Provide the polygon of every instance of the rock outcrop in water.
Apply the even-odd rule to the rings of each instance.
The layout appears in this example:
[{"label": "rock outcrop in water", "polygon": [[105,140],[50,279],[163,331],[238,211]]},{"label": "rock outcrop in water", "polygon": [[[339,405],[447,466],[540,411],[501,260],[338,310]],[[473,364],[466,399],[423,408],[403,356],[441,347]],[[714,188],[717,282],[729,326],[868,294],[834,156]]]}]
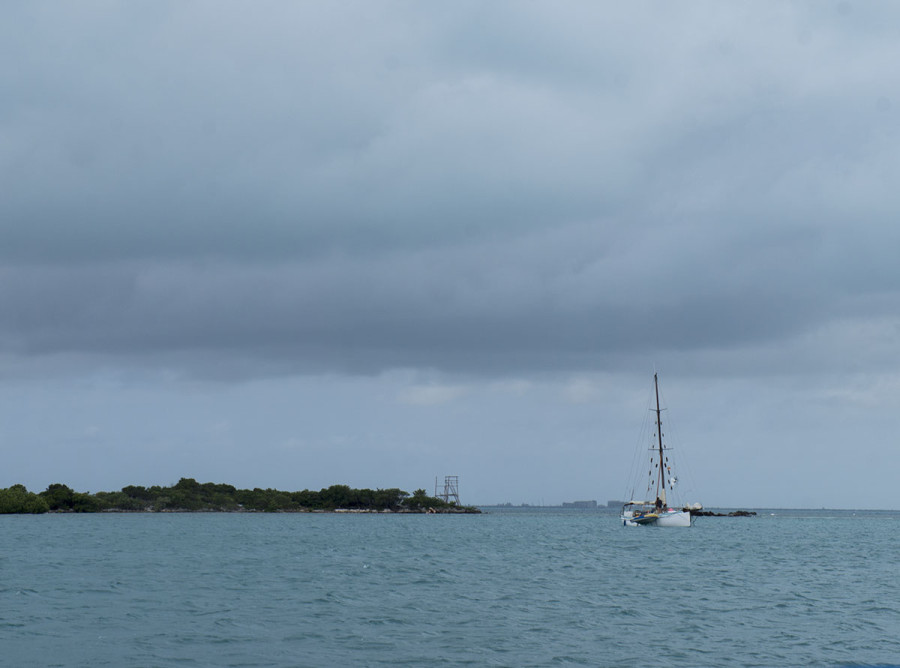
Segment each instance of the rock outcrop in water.
[{"label": "rock outcrop in water", "polygon": [[718,513],[710,511],[695,510],[691,510],[691,516],[714,517],[745,517],[756,516],[757,513],[753,511],[738,510],[727,513]]}]

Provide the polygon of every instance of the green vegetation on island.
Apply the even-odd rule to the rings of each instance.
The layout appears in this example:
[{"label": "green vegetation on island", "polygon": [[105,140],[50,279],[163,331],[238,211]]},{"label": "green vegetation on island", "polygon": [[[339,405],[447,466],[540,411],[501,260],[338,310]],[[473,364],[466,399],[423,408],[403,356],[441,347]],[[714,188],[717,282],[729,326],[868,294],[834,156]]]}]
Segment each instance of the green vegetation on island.
[{"label": "green vegetation on island", "polygon": [[286,492],[273,489],[238,489],[231,485],[215,483],[200,483],[190,478],[183,478],[170,487],[129,485],[116,492],[87,493],[74,491],[64,484],[51,484],[44,492],[34,493],[19,484],[0,490],[0,514],[36,514],[50,512],[278,512],[326,512],[479,513],[478,508],[457,505],[427,495],[424,489],[418,489],[412,495],[400,489],[353,489],[346,485],[336,485],[317,491]]}]

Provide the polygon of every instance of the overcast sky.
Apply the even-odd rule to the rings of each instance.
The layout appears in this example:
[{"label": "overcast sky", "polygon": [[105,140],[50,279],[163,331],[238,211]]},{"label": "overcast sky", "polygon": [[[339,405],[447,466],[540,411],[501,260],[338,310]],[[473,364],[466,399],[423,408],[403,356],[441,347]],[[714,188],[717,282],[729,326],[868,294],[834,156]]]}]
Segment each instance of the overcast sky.
[{"label": "overcast sky", "polygon": [[5,3],[0,32],[0,488],[21,482],[36,492],[58,481],[85,492],[175,482],[181,478],[293,490],[335,485],[433,490],[435,476],[458,475],[463,503],[557,503],[578,499],[614,500],[626,494],[654,370],[660,370],[667,431],[689,476],[691,500],[722,507],[900,507],[894,492],[900,461],[900,5],[878,2],[255,2],[204,2]]}]

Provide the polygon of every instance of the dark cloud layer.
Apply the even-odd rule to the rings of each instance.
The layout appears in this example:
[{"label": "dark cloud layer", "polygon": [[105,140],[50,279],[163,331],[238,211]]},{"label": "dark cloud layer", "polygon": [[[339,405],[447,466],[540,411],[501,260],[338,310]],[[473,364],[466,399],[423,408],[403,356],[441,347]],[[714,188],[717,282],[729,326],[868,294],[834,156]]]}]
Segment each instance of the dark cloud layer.
[{"label": "dark cloud layer", "polygon": [[260,373],[270,373],[274,359],[284,370],[374,372],[395,366],[500,373],[616,367],[616,357],[669,351],[696,352],[770,345],[821,329],[834,320],[884,318],[897,312],[896,279],[890,250],[866,252],[870,240],[831,238],[813,244],[808,234],[778,235],[779,242],[753,247],[751,240],[688,239],[675,258],[669,257],[673,242],[663,227],[660,239],[649,243],[641,236],[608,245],[594,224],[583,224],[507,240],[416,251],[404,250],[364,257],[340,254],[293,262],[131,262],[54,267],[18,264],[5,269],[0,293],[6,349],[29,355],[80,352],[134,357],[203,352],[222,355],[224,363],[257,358]]},{"label": "dark cloud layer", "polygon": [[0,9],[0,442],[11,445],[0,484],[65,482],[90,488],[174,482],[181,474],[251,486],[427,486],[433,474],[461,473],[474,501],[559,501],[621,494],[623,418],[632,408],[635,377],[661,362],[684,410],[707,503],[891,505],[891,465],[883,444],[893,439],[898,388],[900,162],[900,7],[878,2],[632,4],[464,2],[438,5],[406,2],[287,3],[259,2],[17,4]]}]

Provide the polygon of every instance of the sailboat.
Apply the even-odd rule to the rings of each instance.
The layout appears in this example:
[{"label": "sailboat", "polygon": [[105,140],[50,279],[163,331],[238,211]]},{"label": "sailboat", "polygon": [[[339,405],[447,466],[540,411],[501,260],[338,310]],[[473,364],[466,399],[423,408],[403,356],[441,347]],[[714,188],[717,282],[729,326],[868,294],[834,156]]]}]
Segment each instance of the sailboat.
[{"label": "sailboat", "polygon": [[693,522],[692,510],[699,510],[703,507],[698,503],[692,506],[670,507],[668,497],[678,482],[668,455],[670,449],[664,444],[663,437],[659,391],[658,374],[654,373],[655,409],[650,409],[655,412],[655,441],[649,449],[650,459],[647,487],[642,500],[635,500],[634,489],[631,495],[631,501],[624,503],[621,518],[624,526],[690,527]]}]

